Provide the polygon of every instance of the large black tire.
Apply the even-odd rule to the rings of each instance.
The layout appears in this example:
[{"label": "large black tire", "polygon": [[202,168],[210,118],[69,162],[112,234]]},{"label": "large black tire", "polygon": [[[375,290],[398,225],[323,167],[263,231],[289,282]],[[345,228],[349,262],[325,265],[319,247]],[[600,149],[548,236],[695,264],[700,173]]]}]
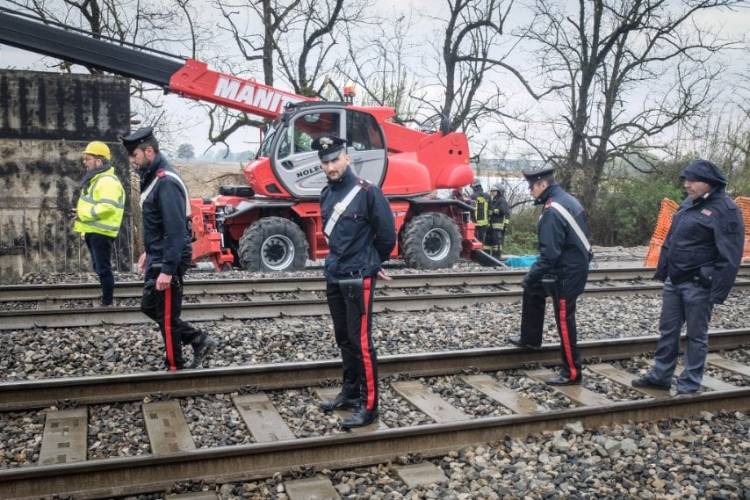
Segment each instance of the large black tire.
[{"label": "large black tire", "polygon": [[290,220],[279,217],[264,217],[257,221],[245,230],[239,242],[238,253],[241,267],[246,270],[253,271],[294,271],[304,269],[308,253],[308,245],[304,234],[300,228]]},{"label": "large black tire", "polygon": [[460,254],[462,243],[461,235],[457,224],[444,214],[435,212],[419,214],[408,222],[404,230],[402,240],[403,255],[407,266],[422,269],[434,269],[450,267],[456,262]]}]

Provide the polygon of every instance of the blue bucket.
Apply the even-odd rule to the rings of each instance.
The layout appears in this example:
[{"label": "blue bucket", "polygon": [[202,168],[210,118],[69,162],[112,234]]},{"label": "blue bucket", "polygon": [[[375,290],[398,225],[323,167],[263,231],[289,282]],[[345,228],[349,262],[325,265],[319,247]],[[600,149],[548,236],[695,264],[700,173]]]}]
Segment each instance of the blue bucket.
[{"label": "blue bucket", "polygon": [[525,256],[518,256],[509,258],[504,261],[505,264],[510,267],[529,267],[538,260],[538,255],[527,255]]}]

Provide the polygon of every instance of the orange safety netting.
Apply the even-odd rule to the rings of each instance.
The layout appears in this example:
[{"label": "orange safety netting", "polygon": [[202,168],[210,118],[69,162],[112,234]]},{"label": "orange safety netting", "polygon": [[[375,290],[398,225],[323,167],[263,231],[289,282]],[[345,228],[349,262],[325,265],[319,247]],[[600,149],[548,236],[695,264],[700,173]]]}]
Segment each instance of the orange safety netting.
[{"label": "orange safety netting", "polygon": [[743,261],[750,260],[750,197],[739,196],[734,200],[742,212],[744,224],[745,237],[744,242]]},{"label": "orange safety netting", "polygon": [[656,267],[658,263],[661,249],[671,226],[672,218],[679,207],[677,203],[665,197],[661,202],[661,205],[656,224],[644,262],[644,267]]}]

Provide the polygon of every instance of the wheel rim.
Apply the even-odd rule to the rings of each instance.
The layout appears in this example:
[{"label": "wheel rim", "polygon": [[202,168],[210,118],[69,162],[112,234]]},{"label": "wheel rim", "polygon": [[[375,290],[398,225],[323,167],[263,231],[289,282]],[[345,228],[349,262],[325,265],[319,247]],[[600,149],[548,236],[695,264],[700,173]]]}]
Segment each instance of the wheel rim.
[{"label": "wheel rim", "polygon": [[446,258],[450,252],[451,244],[451,239],[447,232],[441,228],[433,228],[425,234],[422,240],[422,246],[425,254],[431,261],[440,261]]},{"label": "wheel rim", "polygon": [[263,265],[267,268],[274,271],[279,271],[284,270],[290,266],[294,259],[295,255],[295,249],[291,240],[286,236],[277,234],[266,239],[263,243],[261,249],[261,257]]}]

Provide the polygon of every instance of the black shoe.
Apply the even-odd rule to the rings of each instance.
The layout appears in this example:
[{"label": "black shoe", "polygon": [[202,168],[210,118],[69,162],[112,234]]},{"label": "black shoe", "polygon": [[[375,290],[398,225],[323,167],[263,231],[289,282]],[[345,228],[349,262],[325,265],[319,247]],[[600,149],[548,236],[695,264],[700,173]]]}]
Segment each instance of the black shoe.
[{"label": "black shoe", "polygon": [[579,374],[577,378],[573,379],[560,374],[555,377],[547,380],[546,379],[546,384],[555,386],[559,386],[580,385],[582,382],[582,375]]},{"label": "black shoe", "polygon": [[372,424],[377,418],[378,414],[377,410],[373,410],[369,411],[362,408],[360,411],[354,413],[349,417],[343,420],[340,426],[345,429],[349,429],[359,427],[363,427]]},{"label": "black shoe", "polygon": [[191,369],[200,368],[210,352],[218,346],[218,341],[207,335],[205,335],[199,343],[193,345],[194,354],[193,361],[190,366]]},{"label": "black shoe", "polygon": [[522,342],[520,334],[519,336],[512,336],[507,338],[508,342],[518,347],[534,350],[536,350],[540,349],[540,346],[536,346]]},{"label": "black shoe", "polygon": [[660,390],[669,391],[670,389],[670,384],[664,384],[653,382],[648,376],[644,376],[637,379],[631,380],[631,386],[637,388],[644,388]]},{"label": "black shoe", "polygon": [[340,393],[332,400],[325,400],[319,405],[322,410],[329,412],[336,410],[358,410],[361,406],[359,398],[349,398]]}]

